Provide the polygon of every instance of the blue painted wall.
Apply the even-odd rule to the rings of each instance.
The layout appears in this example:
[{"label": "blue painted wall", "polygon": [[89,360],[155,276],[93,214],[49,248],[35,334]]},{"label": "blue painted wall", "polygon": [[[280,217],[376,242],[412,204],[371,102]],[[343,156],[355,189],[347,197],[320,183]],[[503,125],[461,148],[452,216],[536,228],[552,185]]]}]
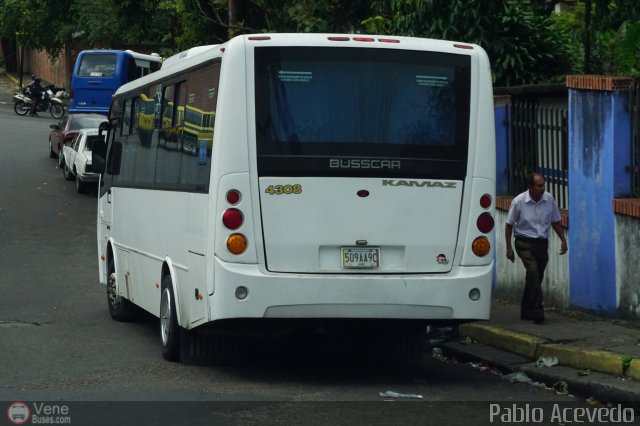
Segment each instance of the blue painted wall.
[{"label": "blue painted wall", "polygon": [[496,195],[505,195],[509,194],[509,190],[508,171],[509,165],[508,149],[510,141],[510,135],[509,116],[510,104],[502,102],[503,103],[496,103],[494,110],[495,114],[496,158]]},{"label": "blue painted wall", "polygon": [[[571,229],[569,239],[570,304],[603,313],[615,313],[617,306],[615,239],[615,218],[612,209],[612,199],[629,188],[630,180],[623,164],[628,163],[629,149],[629,115],[626,111],[628,100],[627,92],[604,92],[584,90],[569,90],[569,97],[569,222]],[[626,173],[628,185],[622,184]]]}]

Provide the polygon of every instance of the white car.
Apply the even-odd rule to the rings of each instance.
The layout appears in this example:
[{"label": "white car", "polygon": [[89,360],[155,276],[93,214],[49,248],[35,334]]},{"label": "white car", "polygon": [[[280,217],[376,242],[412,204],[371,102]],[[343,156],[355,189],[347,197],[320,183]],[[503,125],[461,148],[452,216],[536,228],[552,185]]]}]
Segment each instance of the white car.
[{"label": "white car", "polygon": [[75,178],[76,184],[76,191],[80,193],[84,192],[88,183],[98,182],[100,175],[92,171],[92,147],[95,140],[104,140],[104,134],[100,136],[97,129],[80,129],[71,141],[63,146],[62,155],[59,162],[66,180],[71,180]]}]

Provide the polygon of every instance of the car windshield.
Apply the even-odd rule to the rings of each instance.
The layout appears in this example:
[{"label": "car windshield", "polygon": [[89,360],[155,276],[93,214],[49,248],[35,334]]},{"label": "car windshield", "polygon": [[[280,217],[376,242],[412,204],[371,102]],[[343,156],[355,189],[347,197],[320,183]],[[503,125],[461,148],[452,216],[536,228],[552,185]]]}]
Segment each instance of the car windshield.
[{"label": "car windshield", "polygon": [[77,117],[72,119],[70,125],[69,130],[78,130],[84,128],[98,128],[101,122],[106,121],[106,118],[88,117]]}]

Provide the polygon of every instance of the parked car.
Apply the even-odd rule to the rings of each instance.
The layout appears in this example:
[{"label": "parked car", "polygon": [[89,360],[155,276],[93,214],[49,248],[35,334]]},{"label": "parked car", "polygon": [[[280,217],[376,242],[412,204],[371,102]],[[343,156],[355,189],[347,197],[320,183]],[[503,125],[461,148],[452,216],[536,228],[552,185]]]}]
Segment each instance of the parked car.
[{"label": "parked car", "polygon": [[64,117],[56,124],[50,125],[51,131],[49,135],[49,154],[51,158],[58,158],[64,144],[70,142],[74,137],[78,130],[84,128],[97,128],[101,122],[107,121],[107,117],[100,114],[69,114]]},{"label": "parked car", "polygon": [[93,172],[92,163],[92,149],[94,141],[99,140],[104,140],[105,134],[99,135],[98,128],[95,129],[82,129],[78,130],[71,142],[63,145],[59,161],[66,180],[71,180],[75,178],[77,192],[81,193],[85,191],[86,187],[89,183],[98,182],[99,178],[99,174]]}]

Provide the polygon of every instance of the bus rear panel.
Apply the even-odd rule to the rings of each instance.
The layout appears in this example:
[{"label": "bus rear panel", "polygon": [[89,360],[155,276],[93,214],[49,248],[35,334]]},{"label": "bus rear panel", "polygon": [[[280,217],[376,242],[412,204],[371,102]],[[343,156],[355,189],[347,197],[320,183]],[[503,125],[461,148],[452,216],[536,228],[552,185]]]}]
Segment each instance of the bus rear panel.
[{"label": "bus rear panel", "polygon": [[[166,317],[168,292],[174,300],[177,326],[184,330],[219,329],[241,324],[251,331],[255,324],[338,323],[451,324],[489,318],[494,263],[495,143],[491,74],[487,56],[479,46],[448,41],[395,37],[313,34],[241,35],[222,45],[205,47],[172,57],[161,70],[119,88],[111,106],[106,168],[100,184],[98,231],[101,282],[107,285],[110,303],[121,297],[160,317],[167,331],[175,325]],[[166,359],[176,359],[172,349]]]},{"label": "bus rear panel", "polygon": [[160,66],[161,58],[150,55],[145,55],[130,51],[112,50],[85,50],[80,52],[73,70],[71,86],[73,98],[70,108],[70,113],[93,113],[108,114],[112,96],[119,87],[128,82],[158,70]]}]

